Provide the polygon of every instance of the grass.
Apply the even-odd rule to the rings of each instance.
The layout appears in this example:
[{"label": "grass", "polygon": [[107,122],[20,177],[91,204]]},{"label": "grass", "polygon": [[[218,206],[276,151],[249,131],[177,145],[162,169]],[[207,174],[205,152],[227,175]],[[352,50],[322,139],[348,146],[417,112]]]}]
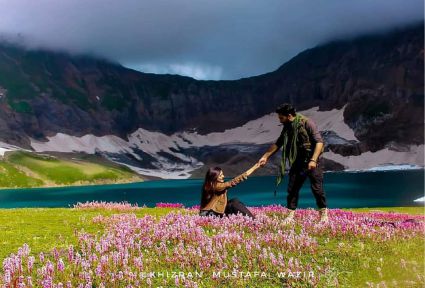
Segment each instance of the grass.
[{"label": "grass", "polygon": [[425,214],[425,207],[381,207],[377,208],[357,208],[353,210],[354,209],[342,209],[345,210],[349,210],[357,212],[386,212],[393,213],[391,212],[410,214],[414,215],[418,215]]},{"label": "grass", "polygon": [[[15,251],[25,243],[29,245],[34,253],[49,251],[54,247],[66,247],[71,244],[76,245],[77,239],[74,232],[83,230],[94,234],[103,232],[103,226],[92,223],[92,218],[99,215],[108,216],[118,213],[116,211],[97,209],[80,210],[67,208],[21,208],[19,209],[0,209],[0,242],[0,264],[6,256]],[[134,212],[139,218],[147,214],[159,217],[164,215],[175,209],[169,208],[140,208]]]},{"label": "grass", "polygon": [[0,187],[39,187],[44,183],[40,180],[27,175],[8,162],[0,161]]},{"label": "grass", "polygon": [[6,157],[0,161],[0,187],[7,188],[18,188],[48,186],[57,186],[81,184],[97,184],[141,181],[140,177],[132,171],[120,166],[109,164],[104,161],[96,161],[89,159],[62,159],[59,157],[19,151],[8,153]]},{"label": "grass", "polygon": [[[333,267],[337,267],[334,272],[338,279],[338,281],[344,287],[365,287],[365,283],[370,282],[377,283],[383,281],[390,283],[394,280],[398,281],[396,282],[413,280],[411,277],[415,275],[414,271],[403,271],[400,267],[400,260],[404,259],[415,264],[416,274],[424,270],[423,254],[425,252],[422,238],[418,237],[401,243],[397,240],[393,240],[377,244],[370,240],[362,240],[354,238],[348,239],[341,238],[331,239],[318,238],[320,247],[318,254],[322,256],[322,263],[325,256],[331,262]],[[382,276],[380,278],[378,268],[381,272]]]},{"label": "grass", "polygon": [[[320,257],[314,257],[310,255],[294,255],[308,262],[317,261],[317,265],[331,264],[335,269],[330,272],[329,278],[335,277],[341,287],[364,287],[367,281],[377,283],[384,280],[388,284],[395,280],[399,282],[411,280],[412,275],[419,274],[425,270],[423,258],[425,250],[423,237],[419,237],[404,241],[394,240],[379,243],[375,243],[369,239],[338,237],[331,238],[318,236],[319,249],[316,253]],[[92,219],[98,215],[109,216],[124,212],[99,209],[83,209],[83,210],[64,208],[28,208],[23,209],[0,209],[0,262],[25,243],[31,247],[33,256],[40,252],[49,252],[53,247],[64,248],[71,244],[77,245],[76,232],[83,230],[91,234],[101,234],[104,230],[103,225],[93,223]],[[374,208],[346,209],[355,212],[372,212],[381,211],[403,213],[414,215],[424,215],[424,207],[387,207],[385,208]],[[146,215],[152,215],[158,219],[172,211],[187,211],[173,208],[140,208],[126,213],[134,213],[139,217]],[[405,259],[413,270],[404,270],[399,268],[401,259]],[[382,276],[379,276],[378,268],[382,270]]]}]

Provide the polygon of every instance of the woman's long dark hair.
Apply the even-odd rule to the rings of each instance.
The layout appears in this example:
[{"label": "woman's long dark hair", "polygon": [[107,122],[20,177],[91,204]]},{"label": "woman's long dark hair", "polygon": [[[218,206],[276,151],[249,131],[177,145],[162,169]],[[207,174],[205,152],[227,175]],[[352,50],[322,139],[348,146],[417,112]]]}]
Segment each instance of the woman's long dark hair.
[{"label": "woman's long dark hair", "polygon": [[219,176],[222,171],[223,170],[219,167],[215,167],[213,168],[209,168],[206,174],[204,183],[202,187],[201,202],[200,208],[201,207],[202,208],[206,206],[211,199],[214,193],[213,188],[213,187],[217,181]]}]

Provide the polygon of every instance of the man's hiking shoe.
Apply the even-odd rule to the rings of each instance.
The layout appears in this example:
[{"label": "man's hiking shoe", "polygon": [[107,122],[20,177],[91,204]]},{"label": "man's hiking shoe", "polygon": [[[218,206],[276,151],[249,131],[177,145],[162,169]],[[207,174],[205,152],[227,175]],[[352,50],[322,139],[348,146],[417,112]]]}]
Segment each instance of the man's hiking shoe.
[{"label": "man's hiking shoe", "polygon": [[295,210],[291,210],[286,218],[284,219],[283,224],[289,224],[294,222]]},{"label": "man's hiking shoe", "polygon": [[320,218],[320,223],[327,223],[329,221],[328,217],[328,213],[327,208],[323,208],[319,210]]}]

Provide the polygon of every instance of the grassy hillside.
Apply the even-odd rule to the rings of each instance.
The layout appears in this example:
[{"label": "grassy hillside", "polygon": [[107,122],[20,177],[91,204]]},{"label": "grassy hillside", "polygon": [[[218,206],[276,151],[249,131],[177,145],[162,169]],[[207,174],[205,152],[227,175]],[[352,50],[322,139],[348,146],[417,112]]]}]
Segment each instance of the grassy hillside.
[{"label": "grassy hillside", "polygon": [[55,186],[72,185],[95,184],[141,181],[139,176],[126,167],[121,166],[114,163],[99,159],[101,157],[74,155],[72,157],[65,155],[49,155],[18,151],[6,153],[4,158],[0,160],[0,188],[15,188]]},{"label": "grassy hillside", "polygon": [[[287,210],[270,208],[254,209],[257,219],[252,221],[237,217],[230,219],[198,219],[196,209],[152,208],[121,209],[111,210],[98,208],[92,209],[0,209],[0,263],[12,253],[20,255],[26,267],[28,255],[34,256],[34,269],[30,272],[25,268],[22,273],[33,278],[34,283],[42,278],[35,270],[53,263],[58,269],[54,275],[55,283],[71,281],[74,288],[85,281],[81,276],[81,263],[89,263],[94,287],[103,287],[100,282],[108,283],[105,287],[127,287],[130,281],[139,283],[136,287],[148,287],[147,280],[133,278],[129,272],[149,271],[202,271],[205,275],[187,287],[286,287],[287,281],[294,287],[423,287],[425,280],[421,273],[424,269],[423,220],[423,208],[407,208],[330,210],[330,224],[317,226],[317,215],[311,210],[298,210],[295,225],[285,226],[281,224]],[[317,278],[313,284],[308,278],[231,278],[211,279],[211,271],[220,271],[225,264],[229,270],[237,264],[242,271],[307,271],[314,270]],[[151,278],[153,286],[176,287],[174,278]],[[402,222],[413,218],[417,223],[407,222],[393,226],[387,221]],[[49,261],[39,260],[40,251]],[[124,271],[120,277],[112,276],[119,271]],[[65,262],[64,270],[59,268]]]}]

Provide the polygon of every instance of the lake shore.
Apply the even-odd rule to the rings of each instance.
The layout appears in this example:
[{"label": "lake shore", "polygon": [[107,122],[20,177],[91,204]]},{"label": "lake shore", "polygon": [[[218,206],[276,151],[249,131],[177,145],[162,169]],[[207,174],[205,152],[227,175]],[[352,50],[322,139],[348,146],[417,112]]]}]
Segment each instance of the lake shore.
[{"label": "lake shore", "polygon": [[[89,182],[79,181],[70,185],[67,185],[50,183],[47,185],[35,187],[0,187],[0,191],[3,190],[10,190],[8,189],[18,190],[46,188],[67,188],[89,186],[111,185],[118,184],[116,185],[125,184],[135,184],[143,182],[157,181],[190,180],[203,180],[203,178],[197,177],[191,177],[187,179],[166,179],[158,177],[140,174],[139,177],[141,178],[136,177],[133,179],[109,180],[103,180],[95,182]],[[334,174],[348,173],[353,174],[360,173],[395,172],[418,171],[425,171],[425,167],[415,166],[397,166],[397,168],[389,168],[392,166],[389,166],[385,168],[381,168],[362,170],[355,170],[333,171],[324,171],[324,173],[329,175]],[[274,175],[270,175],[266,176],[251,176],[254,177],[265,177],[276,176]]]},{"label": "lake shore", "polygon": [[[182,203],[186,208],[199,204],[200,191],[204,179],[186,179],[184,180],[157,180],[137,182],[131,182],[127,184],[117,184],[55,187],[51,188],[21,189],[6,189],[0,190],[0,208],[49,207],[70,207],[78,202],[95,201],[120,202],[125,201],[132,203],[144,204],[149,207],[154,207],[157,202],[175,203]],[[424,170],[408,170],[402,171],[351,173],[326,173],[324,186],[328,202],[328,207],[333,208],[387,207],[410,206],[422,207],[424,203],[416,200],[424,196]],[[287,178],[274,196],[275,182],[275,176],[253,176],[229,190],[228,198],[239,198],[246,206],[261,206],[277,204],[286,205],[286,198]],[[310,186],[307,180],[300,192],[299,208],[316,207],[315,200],[311,192]]]}]

